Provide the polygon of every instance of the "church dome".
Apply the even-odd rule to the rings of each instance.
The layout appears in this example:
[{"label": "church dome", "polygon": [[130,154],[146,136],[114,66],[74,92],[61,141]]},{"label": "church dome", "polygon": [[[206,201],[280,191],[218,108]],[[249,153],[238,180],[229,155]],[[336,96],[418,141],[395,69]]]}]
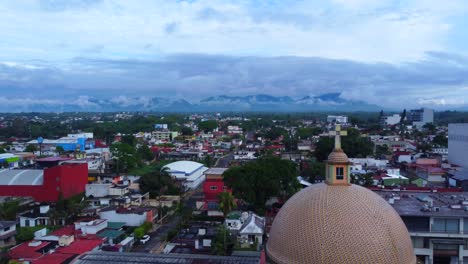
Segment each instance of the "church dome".
[{"label": "church dome", "polygon": [[344,186],[323,184],[313,185],[300,191],[288,200],[276,217],[272,226],[269,239],[266,248],[268,258],[271,262],[279,264],[295,264],[314,263],[318,264],[333,263],[348,263],[415,264],[416,260],[409,234],[405,225],[399,216],[389,203],[373,192],[365,188],[355,185]]},{"label": "church dome", "polygon": [[349,162],[349,160],[347,156],[342,149],[335,149],[329,154],[327,162],[332,163],[345,163]]}]

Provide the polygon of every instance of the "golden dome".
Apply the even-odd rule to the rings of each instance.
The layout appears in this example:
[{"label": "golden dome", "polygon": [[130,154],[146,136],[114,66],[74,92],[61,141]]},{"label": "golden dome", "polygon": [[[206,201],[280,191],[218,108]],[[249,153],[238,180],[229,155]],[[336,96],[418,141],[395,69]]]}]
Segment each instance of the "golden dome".
[{"label": "golden dome", "polygon": [[349,162],[349,160],[347,156],[343,151],[342,149],[335,149],[329,154],[327,162],[332,163],[345,163]]},{"label": "golden dome", "polygon": [[272,226],[266,248],[267,256],[273,263],[282,264],[295,264],[314,263],[319,264],[336,263],[411,264],[417,263],[408,231],[400,217],[392,207],[382,198],[368,189],[356,185],[344,186],[322,184],[313,185],[300,191],[288,200],[276,217]]}]

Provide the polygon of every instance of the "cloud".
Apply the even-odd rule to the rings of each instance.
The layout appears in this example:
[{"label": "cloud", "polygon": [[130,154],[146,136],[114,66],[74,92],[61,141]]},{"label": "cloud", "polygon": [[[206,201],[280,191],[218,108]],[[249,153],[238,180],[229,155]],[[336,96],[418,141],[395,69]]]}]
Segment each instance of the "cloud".
[{"label": "cloud", "polygon": [[[63,69],[52,69],[31,65],[25,68],[11,65],[0,64],[0,87],[9,87],[14,91],[27,88],[38,93],[37,97],[46,99],[67,96],[74,99],[84,95],[100,98],[113,98],[112,102],[126,106],[136,104],[149,105],[151,97],[160,97],[181,98],[191,102],[214,95],[225,95],[238,96],[262,94],[300,98],[307,95],[317,95],[338,91],[344,99],[358,100],[392,108],[439,105],[445,107],[460,106],[468,102],[461,100],[468,92],[468,58],[460,55],[436,52],[427,53],[424,60],[396,65],[387,63],[366,63],[347,60],[338,60],[321,58],[232,56],[191,54],[177,54],[151,60],[116,60],[89,58],[77,58],[67,63]],[[79,102],[85,102],[90,99],[86,97]]]},{"label": "cloud", "polygon": [[[224,54],[234,56],[246,55],[259,56],[309,56],[372,62],[382,61],[395,63],[422,59],[427,51],[446,51],[452,44],[447,42],[448,36],[457,28],[454,18],[466,15],[468,4],[465,0],[440,1],[436,0],[421,1],[373,0],[294,1],[230,1],[214,0],[182,1],[142,0],[137,3],[124,0],[79,1],[19,0],[0,2],[0,15],[1,60],[11,61],[33,59],[68,60],[78,56],[89,56],[93,51],[90,47],[105,47],[99,56],[109,59],[142,58],[164,56],[176,53]],[[148,45],[152,45],[158,49],[144,49]]]}]

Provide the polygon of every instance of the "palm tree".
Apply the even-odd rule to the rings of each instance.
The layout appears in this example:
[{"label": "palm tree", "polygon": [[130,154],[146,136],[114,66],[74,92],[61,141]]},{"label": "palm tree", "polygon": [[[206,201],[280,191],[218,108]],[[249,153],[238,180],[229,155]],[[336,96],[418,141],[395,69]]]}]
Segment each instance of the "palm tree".
[{"label": "palm tree", "polygon": [[229,192],[224,191],[218,195],[219,202],[219,206],[223,214],[225,218],[229,212],[236,208],[236,205],[234,196]]}]

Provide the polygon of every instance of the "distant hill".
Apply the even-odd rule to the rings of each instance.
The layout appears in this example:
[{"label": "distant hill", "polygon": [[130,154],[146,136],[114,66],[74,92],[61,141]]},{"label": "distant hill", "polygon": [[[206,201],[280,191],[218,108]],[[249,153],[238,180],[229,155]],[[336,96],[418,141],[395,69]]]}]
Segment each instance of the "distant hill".
[{"label": "distant hill", "polygon": [[244,111],[249,112],[300,112],[323,111],[338,111],[342,112],[363,111],[380,111],[381,107],[361,101],[347,100],[340,97],[341,93],[329,93],[316,96],[307,96],[297,99],[286,96],[279,97],[263,94],[243,96],[232,96],[222,95],[209,97],[198,101],[194,101],[190,102],[184,99],[179,99],[156,97],[134,97],[130,98],[121,96],[109,99],[91,98],[87,97],[84,99],[80,97],[78,100],[67,102],[59,102],[47,101],[47,103],[42,103],[39,99],[36,104],[35,101],[31,99],[28,104],[24,104],[15,106],[10,105],[4,106],[0,105],[0,111],[5,112],[29,112],[33,111],[42,112],[102,111],[104,112],[117,111],[143,111],[166,112],[238,112]]}]

